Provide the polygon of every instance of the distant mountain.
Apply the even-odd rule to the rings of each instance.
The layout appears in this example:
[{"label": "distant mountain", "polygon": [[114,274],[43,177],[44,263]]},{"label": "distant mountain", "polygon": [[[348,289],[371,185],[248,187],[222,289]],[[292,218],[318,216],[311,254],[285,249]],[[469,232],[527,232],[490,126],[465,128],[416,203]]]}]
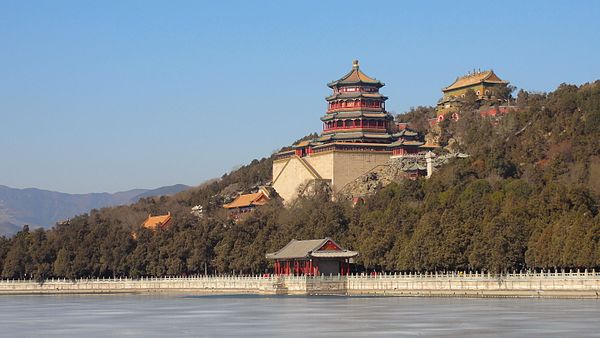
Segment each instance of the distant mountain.
[{"label": "distant mountain", "polygon": [[135,203],[141,198],[153,196],[171,195],[190,188],[186,185],[178,184],[177,185],[161,187],[156,189],[135,189],[111,194],[105,193],[71,194],[32,188],[18,189],[0,185],[0,235],[10,235],[18,231],[25,223],[34,228],[38,227],[51,228],[57,221],[65,220],[79,214],[85,213],[98,208]]},{"label": "distant mountain", "polygon": [[0,222],[0,236],[2,235],[11,236],[17,233],[21,228],[11,223],[7,222]]},{"label": "distant mountain", "polygon": [[162,187],[155,189],[146,191],[138,194],[131,198],[129,202],[133,203],[137,202],[140,198],[144,198],[154,196],[169,196],[188,189],[191,187],[181,184],[177,184],[175,185]]}]

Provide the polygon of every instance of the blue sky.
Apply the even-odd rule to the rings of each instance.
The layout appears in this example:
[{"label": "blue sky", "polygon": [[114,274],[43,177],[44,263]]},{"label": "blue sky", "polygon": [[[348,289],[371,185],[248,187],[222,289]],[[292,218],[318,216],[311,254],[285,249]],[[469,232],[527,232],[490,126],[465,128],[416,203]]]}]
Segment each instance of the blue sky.
[{"label": "blue sky", "polygon": [[257,158],[267,156],[280,147],[322,127],[319,118],[326,109],[327,82],[338,78],[350,70],[352,59],[359,59],[362,71],[387,83],[382,92],[389,97],[387,109],[394,112],[404,112],[412,106],[436,104],[441,88],[469,70],[494,68],[498,75],[520,88],[536,91],[551,91],[562,82],[578,84],[600,79],[600,1],[498,1],[492,2],[444,1],[414,2],[386,1],[238,1],[0,1],[0,184],[16,187],[35,187],[74,193],[148,188],[178,183],[195,185]]}]

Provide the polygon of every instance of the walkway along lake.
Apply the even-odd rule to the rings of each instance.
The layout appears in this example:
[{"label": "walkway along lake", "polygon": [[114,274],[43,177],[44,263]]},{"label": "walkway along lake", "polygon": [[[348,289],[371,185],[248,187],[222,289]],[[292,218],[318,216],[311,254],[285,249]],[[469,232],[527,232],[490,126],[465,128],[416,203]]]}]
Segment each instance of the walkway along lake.
[{"label": "walkway along lake", "polygon": [[447,296],[470,297],[517,297],[600,298],[600,272],[574,272],[515,273],[495,276],[481,273],[407,274],[331,276],[236,276],[222,277],[212,276],[129,279],[125,278],[109,279],[81,279],[77,280],[51,279],[41,283],[34,281],[0,281],[0,294],[84,294],[107,293],[148,293],[165,292],[191,294],[196,293],[284,295],[371,295],[394,296]]}]

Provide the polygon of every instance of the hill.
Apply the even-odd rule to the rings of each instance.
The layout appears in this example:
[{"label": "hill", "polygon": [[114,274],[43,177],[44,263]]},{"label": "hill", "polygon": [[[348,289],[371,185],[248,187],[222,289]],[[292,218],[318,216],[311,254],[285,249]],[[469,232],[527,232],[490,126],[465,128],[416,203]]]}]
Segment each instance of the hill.
[{"label": "hill", "polygon": [[[41,279],[51,276],[69,277],[90,276],[154,276],[211,273],[264,273],[269,266],[264,254],[280,248],[292,238],[301,239],[332,237],[343,246],[360,252],[355,270],[420,271],[474,269],[496,272],[508,270],[562,268],[600,268],[600,217],[598,211],[600,194],[600,81],[579,86],[562,85],[551,93],[518,92],[518,110],[501,118],[479,116],[476,102],[465,102],[459,122],[444,121],[440,125],[440,139],[447,147],[471,155],[466,158],[452,159],[429,179],[405,180],[390,183],[354,207],[344,198],[331,199],[327,186],[315,186],[310,195],[300,196],[291,207],[283,207],[276,199],[258,209],[242,222],[233,223],[220,206],[238,192],[248,192],[270,181],[272,158],[257,160],[214,181],[171,196],[143,198],[133,205],[100,209],[74,218],[52,230],[23,230],[11,239],[0,238],[0,268],[2,277],[34,276]],[[147,214],[172,212],[173,225],[163,230],[152,231],[139,227]],[[191,206],[202,205],[204,213],[201,217],[191,214]]]},{"label": "hill", "polygon": [[152,196],[169,195],[185,190],[188,186],[179,184],[155,189],[135,189],[111,194],[107,193],[70,194],[33,188],[17,189],[0,185],[0,225],[1,223],[0,234],[14,234],[22,225],[27,224],[34,228],[36,227],[51,228],[56,222],[65,220],[77,215],[88,212],[93,209],[119,205],[135,203],[141,198]]}]

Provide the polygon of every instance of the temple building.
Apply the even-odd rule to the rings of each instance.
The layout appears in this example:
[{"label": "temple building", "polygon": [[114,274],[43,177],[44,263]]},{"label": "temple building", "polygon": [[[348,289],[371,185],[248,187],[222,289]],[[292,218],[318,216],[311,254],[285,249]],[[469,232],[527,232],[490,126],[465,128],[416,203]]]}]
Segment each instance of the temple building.
[{"label": "temple building", "polygon": [[292,200],[314,181],[326,181],[335,193],[361,175],[389,160],[391,156],[404,156],[425,153],[428,149],[424,148],[420,135],[403,126],[399,128],[391,114],[386,111],[385,103],[388,98],[379,92],[385,84],[378,80],[368,76],[360,69],[358,61],[354,61],[351,70],[341,78],[327,84],[332,90],[332,94],[326,98],[327,108],[325,115],[321,117],[323,131],[319,137],[293,145],[291,150],[278,153],[273,163],[273,187],[286,203]]},{"label": "temple building", "polygon": [[[508,86],[509,82],[501,79],[495,74],[493,70],[475,71],[464,76],[458,78],[450,85],[442,89],[443,95],[437,105],[437,109],[438,120],[443,119],[445,114],[456,111],[458,102],[465,97],[467,91],[472,90],[476,95],[478,100],[493,102],[499,101],[496,96],[499,91],[504,90]],[[457,120],[458,114],[455,118]]]},{"label": "temple building", "polygon": [[258,192],[249,194],[243,194],[239,196],[234,200],[230,203],[223,205],[223,208],[228,209],[230,219],[239,220],[249,213],[253,211],[256,207],[261,206],[267,203],[270,199],[270,193],[267,188],[261,187]]},{"label": "temple building", "polygon": [[265,258],[275,260],[274,265],[274,274],[279,275],[305,275],[309,276],[322,275],[348,275],[351,270],[352,259],[358,255],[358,252],[344,249],[330,238],[310,240],[293,240],[277,252],[267,254]]},{"label": "temple building", "polygon": [[157,230],[155,229],[159,228],[163,229],[169,226],[172,219],[169,211],[168,214],[164,215],[159,215],[155,216],[149,215],[142,225],[142,227],[152,230]]}]

